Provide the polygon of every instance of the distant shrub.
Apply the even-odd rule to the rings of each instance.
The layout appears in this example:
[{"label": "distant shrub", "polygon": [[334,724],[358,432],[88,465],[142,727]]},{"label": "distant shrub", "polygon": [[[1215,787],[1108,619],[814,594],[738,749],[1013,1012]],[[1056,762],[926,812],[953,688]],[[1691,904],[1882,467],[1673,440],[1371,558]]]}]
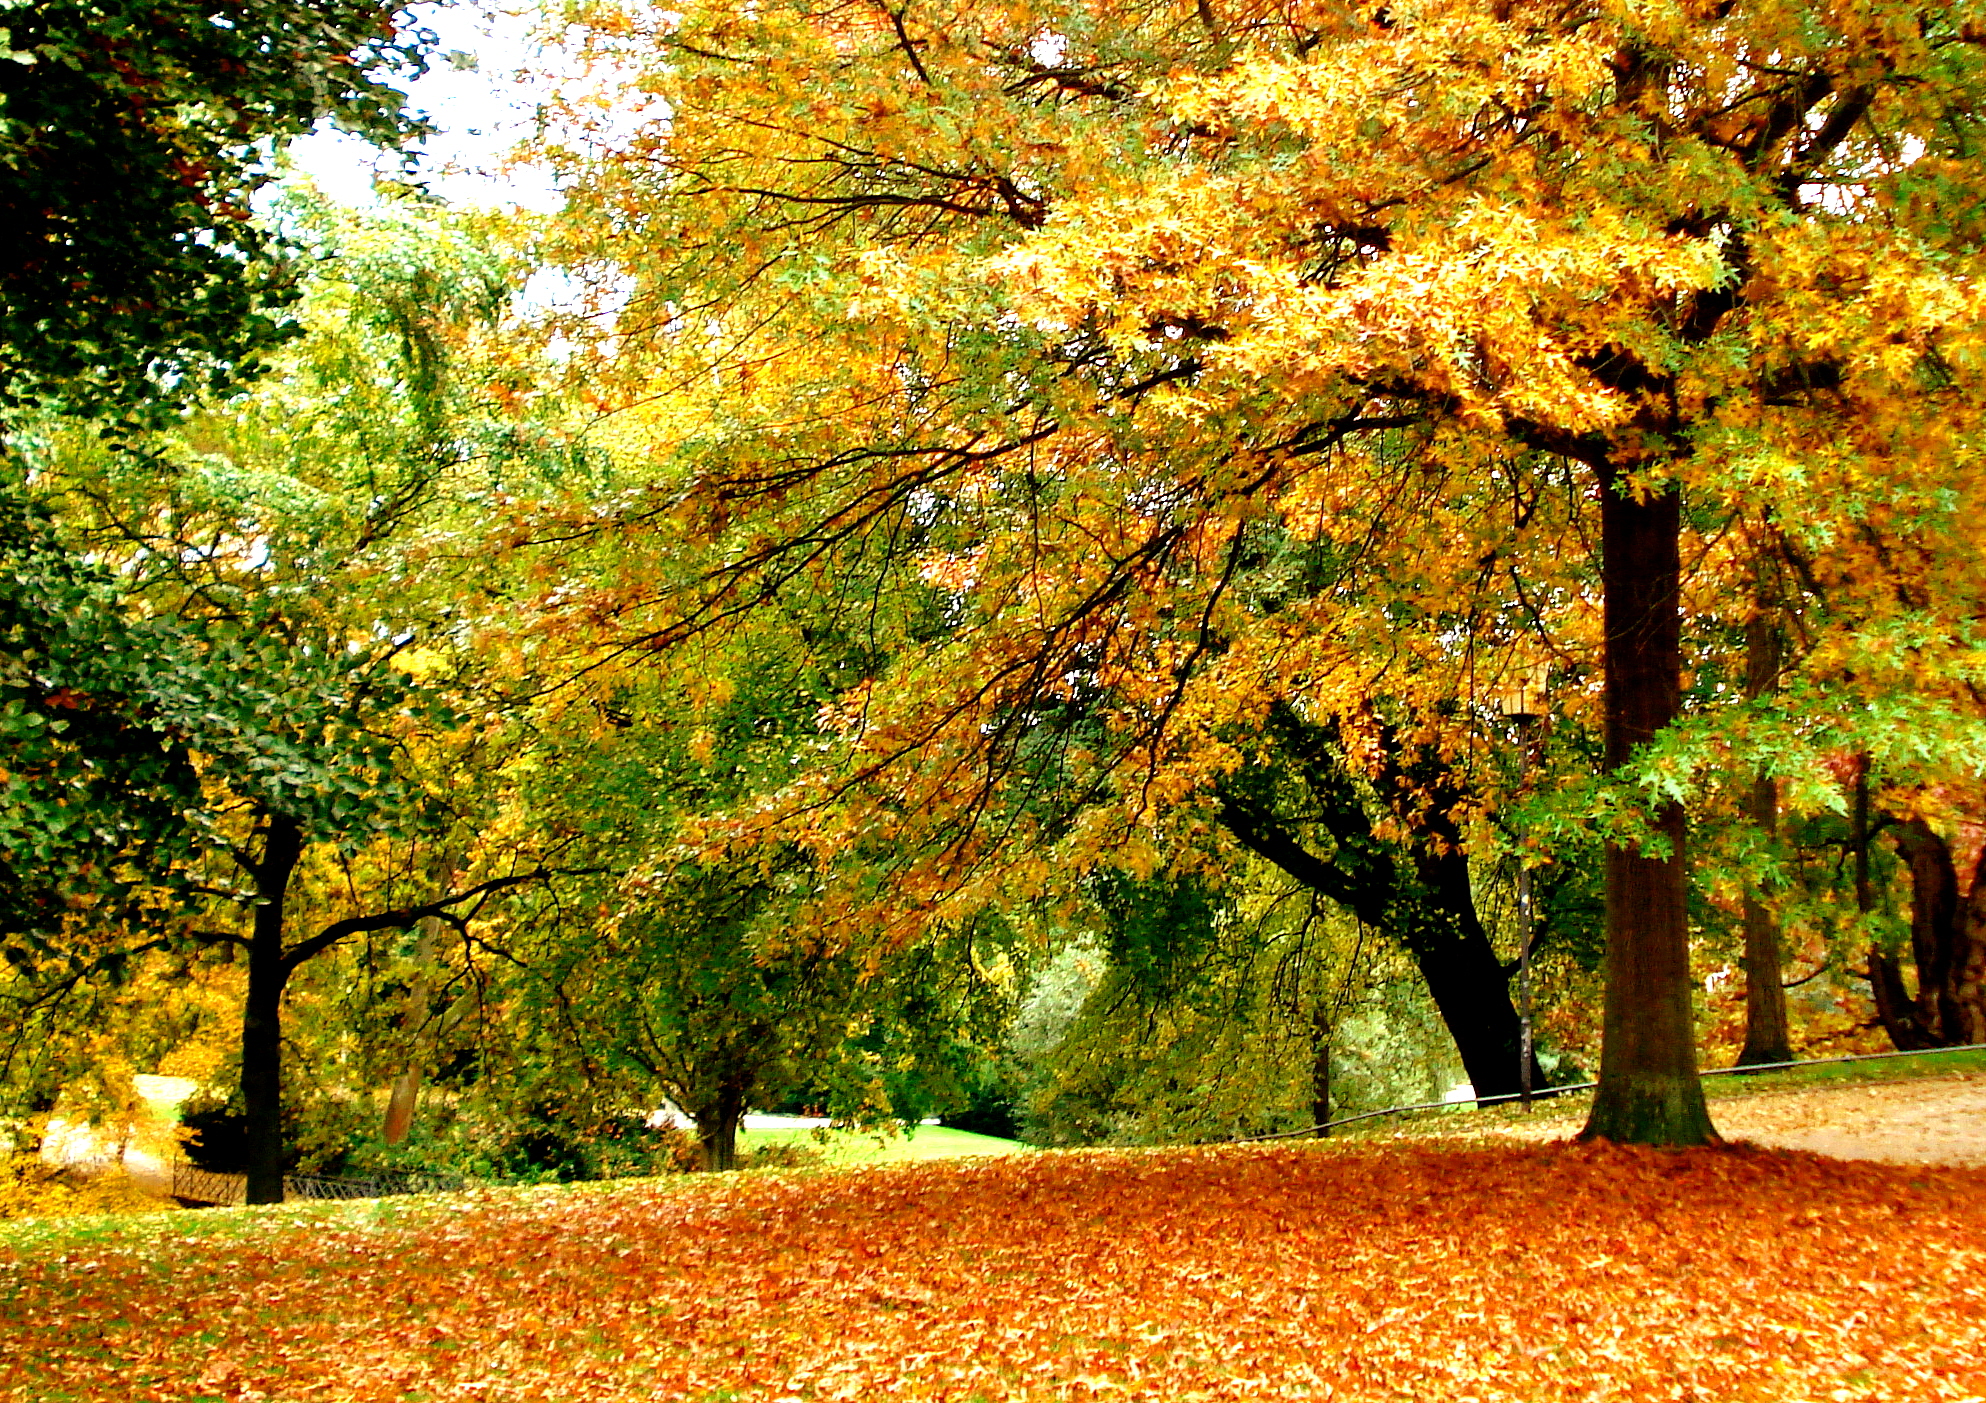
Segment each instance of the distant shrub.
[{"label": "distant shrub", "polygon": [[55,1168],[29,1153],[15,1153],[0,1162],[0,1221],[24,1218],[52,1218],[154,1212],[169,1209],[175,1205],[137,1186],[122,1171],[85,1173],[73,1168]]}]

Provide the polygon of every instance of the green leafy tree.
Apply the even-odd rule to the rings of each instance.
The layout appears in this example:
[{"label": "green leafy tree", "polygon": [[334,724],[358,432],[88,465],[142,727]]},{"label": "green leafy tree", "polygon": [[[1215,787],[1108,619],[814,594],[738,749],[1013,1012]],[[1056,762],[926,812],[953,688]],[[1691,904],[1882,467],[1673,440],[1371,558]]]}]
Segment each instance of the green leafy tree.
[{"label": "green leafy tree", "polygon": [[[459,600],[501,564],[476,550],[455,550],[459,569],[414,568],[419,554],[486,531],[474,499],[500,490],[503,474],[529,475],[532,446],[468,412],[476,388],[449,379],[460,346],[503,307],[510,271],[474,236],[427,205],[356,219],[305,203],[296,216],[325,261],[301,313],[307,334],[279,357],[280,374],[252,393],[188,417],[183,425],[112,446],[59,426],[49,430],[35,489],[60,504],[67,538],[118,564],[119,602],[172,647],[181,667],[163,682],[155,645],[146,687],[115,693],[186,758],[198,784],[180,799],[176,901],[182,939],[241,952],[247,974],[240,1063],[251,1200],[281,1196],[282,1003],[296,970],[351,940],[456,919],[492,893],[545,877],[545,865],[516,847],[448,860],[462,789],[446,767],[477,741],[459,705],[501,711],[502,697],[472,679]],[[155,884],[164,872],[132,862],[126,872]],[[340,870],[341,884],[312,875],[325,863]],[[116,950],[119,926],[101,930]]]},{"label": "green leafy tree", "polygon": [[221,0],[211,5],[134,0],[29,0],[0,12],[0,414],[47,403],[73,414],[153,421],[207,390],[226,388],[254,370],[262,353],[289,334],[281,310],[296,297],[295,279],[276,239],[253,215],[249,199],[270,174],[269,145],[308,131],[323,118],[388,145],[418,130],[389,81],[421,71],[429,35],[395,30],[396,5],[335,0]]},{"label": "green leafy tree", "polygon": [[682,671],[649,678],[616,667],[594,673],[591,708],[570,704],[516,757],[518,823],[569,839],[568,858],[602,875],[558,900],[525,895],[481,942],[502,956],[493,978],[513,1067],[537,1059],[540,1073],[525,1076],[524,1100],[577,1099],[624,1111],[667,1097],[695,1121],[706,1169],[735,1167],[738,1127],[747,1109],[794,1099],[824,1106],[852,1123],[874,1124],[962,1102],[960,1060],[992,992],[968,953],[971,932],[957,934],[957,961],[878,940],[854,946],[808,922],[809,899],[823,879],[813,856],[797,846],[726,853],[722,835],[729,813],[790,773],[794,754],[823,747],[823,669],[832,670],[833,645],[805,643],[786,612],[770,605],[748,640]]}]

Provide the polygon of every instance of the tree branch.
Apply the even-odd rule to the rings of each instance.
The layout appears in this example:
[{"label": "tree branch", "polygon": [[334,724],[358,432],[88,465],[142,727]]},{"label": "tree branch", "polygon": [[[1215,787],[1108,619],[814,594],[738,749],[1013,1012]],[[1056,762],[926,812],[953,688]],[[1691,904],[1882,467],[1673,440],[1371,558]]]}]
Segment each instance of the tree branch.
[{"label": "tree branch", "polygon": [[285,978],[304,963],[350,936],[378,931],[410,928],[428,918],[457,919],[456,907],[506,889],[561,876],[599,875],[610,869],[600,868],[558,869],[539,867],[529,872],[492,879],[437,901],[336,921],[292,947],[281,957]]}]

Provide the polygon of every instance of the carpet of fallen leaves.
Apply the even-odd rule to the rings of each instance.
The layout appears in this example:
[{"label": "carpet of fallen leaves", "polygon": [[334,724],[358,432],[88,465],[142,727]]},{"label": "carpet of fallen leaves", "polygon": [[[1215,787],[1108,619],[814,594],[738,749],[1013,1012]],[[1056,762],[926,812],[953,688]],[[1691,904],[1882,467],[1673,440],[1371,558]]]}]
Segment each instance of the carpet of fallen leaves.
[{"label": "carpet of fallen leaves", "polygon": [[1161,1399],[1942,1400],[1986,1397],[1986,1172],[1842,1162],[1743,1147],[1684,1153],[1557,1145],[1484,1148],[1283,1146],[1069,1153],[822,1173],[476,1193],[374,1205],[170,1215],[96,1237],[0,1251],[0,1397],[10,1400],[440,1400]]}]

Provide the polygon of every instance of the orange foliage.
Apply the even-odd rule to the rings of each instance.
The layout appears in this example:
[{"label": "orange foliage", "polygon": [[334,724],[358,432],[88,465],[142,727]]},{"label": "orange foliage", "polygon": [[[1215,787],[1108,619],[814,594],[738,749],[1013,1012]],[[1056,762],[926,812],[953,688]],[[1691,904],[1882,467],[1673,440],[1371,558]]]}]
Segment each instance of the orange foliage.
[{"label": "orange foliage", "polygon": [[1961,1399],[1986,1393],[1986,1176],[1974,1170],[1904,1169],[1739,1148],[1683,1152],[1561,1146],[1464,1150],[1287,1145],[1156,1152],[1068,1153],[826,1176],[762,1176],[480,1194],[324,1214],[274,1210],[232,1236],[179,1216],[131,1237],[0,1259],[0,1398],[190,1400],[1029,1399]]}]

